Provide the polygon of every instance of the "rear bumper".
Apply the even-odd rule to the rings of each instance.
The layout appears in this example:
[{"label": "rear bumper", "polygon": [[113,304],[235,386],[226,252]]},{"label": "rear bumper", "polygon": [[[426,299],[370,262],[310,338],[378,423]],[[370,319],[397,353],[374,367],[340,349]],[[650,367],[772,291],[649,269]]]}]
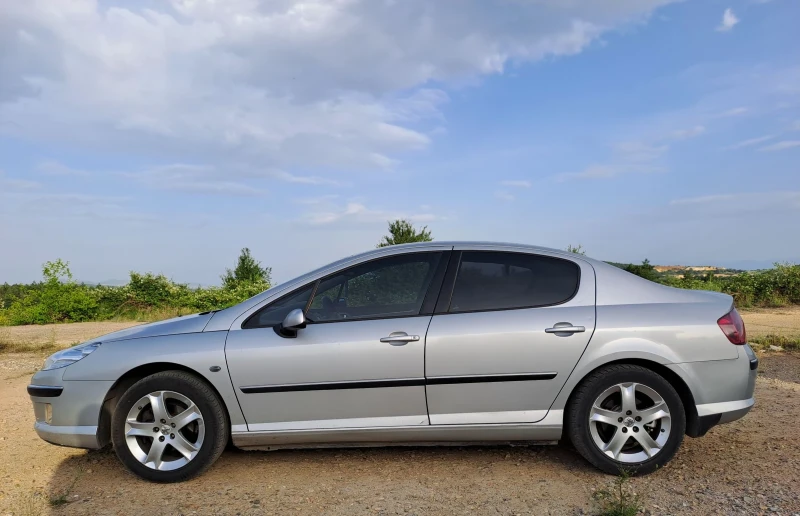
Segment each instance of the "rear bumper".
[{"label": "rear bumper", "polygon": [[735,401],[716,403],[705,404],[696,406],[699,418],[715,416],[719,416],[718,424],[724,424],[739,419],[748,413],[755,404],[755,398],[753,397],[748,399]]},{"label": "rear bumper", "polygon": [[739,357],[731,360],[703,361],[668,365],[685,380],[691,391],[695,401],[695,414],[690,414],[686,433],[692,437],[702,436],[715,425],[728,423],[744,417],[755,404],[754,392],[758,365],[758,359],[749,345],[739,346]]}]

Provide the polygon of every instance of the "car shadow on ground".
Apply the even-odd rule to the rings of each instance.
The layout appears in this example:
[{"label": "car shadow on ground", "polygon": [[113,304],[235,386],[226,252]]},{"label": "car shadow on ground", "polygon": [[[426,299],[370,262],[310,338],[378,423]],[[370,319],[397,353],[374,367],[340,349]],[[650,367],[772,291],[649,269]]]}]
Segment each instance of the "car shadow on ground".
[{"label": "car shadow on ground", "polygon": [[[555,495],[571,508],[588,504],[586,485],[600,485],[606,476],[592,468],[568,445],[501,446],[332,448],[266,451],[243,451],[230,446],[210,469],[195,479],[179,484],[154,484],[140,479],[127,471],[109,446],[102,450],[80,452],[63,460],[52,474],[47,491],[50,500],[60,504],[50,508],[50,514],[127,514],[135,509],[130,504],[136,499],[136,513],[183,514],[283,514],[290,509],[294,513],[359,513],[357,509],[380,505],[411,507],[419,514],[445,511],[452,505],[485,503],[488,499],[497,498],[496,503],[517,503],[514,493],[524,489],[527,498],[554,496],[550,490],[560,485],[580,488]],[[510,509],[530,512],[530,499],[524,507]]]}]

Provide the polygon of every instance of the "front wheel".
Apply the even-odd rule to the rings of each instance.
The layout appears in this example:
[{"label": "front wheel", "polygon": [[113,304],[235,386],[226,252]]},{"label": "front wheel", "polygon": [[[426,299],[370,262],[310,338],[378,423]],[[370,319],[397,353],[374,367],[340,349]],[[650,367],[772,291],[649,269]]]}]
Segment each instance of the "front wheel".
[{"label": "front wheel", "polygon": [[132,385],[121,397],[116,407],[112,420],[112,442],[119,458],[130,471],[147,480],[158,482],[180,482],[196,476],[212,465],[221,454],[228,440],[229,431],[225,409],[215,392],[200,378],[182,371],[165,371],[148,376]]},{"label": "front wheel", "polygon": [[567,419],[567,433],[577,451],[592,464],[607,473],[618,474],[624,470],[632,474],[647,474],[663,466],[673,457],[681,443],[685,432],[686,419],[683,404],[676,390],[661,376],[649,369],[639,366],[626,364],[604,367],[588,376],[577,389],[568,408]]}]

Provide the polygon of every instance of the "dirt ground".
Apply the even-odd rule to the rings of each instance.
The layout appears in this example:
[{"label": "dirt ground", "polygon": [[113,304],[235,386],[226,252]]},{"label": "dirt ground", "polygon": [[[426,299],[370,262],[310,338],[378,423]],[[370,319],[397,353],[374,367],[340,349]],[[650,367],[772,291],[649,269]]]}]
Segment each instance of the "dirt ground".
[{"label": "dirt ground", "polygon": [[[32,428],[33,414],[25,388],[33,371],[41,365],[42,354],[0,354],[0,515],[211,514],[331,514],[421,515],[436,514],[590,514],[594,509],[593,492],[610,487],[614,479],[595,470],[567,446],[349,449],[264,452],[226,451],[217,463],[201,477],[183,484],[161,485],[146,483],[127,473],[111,450],[89,451],[57,447],[39,440]],[[666,468],[651,475],[629,481],[634,491],[641,496],[647,514],[771,514],[800,516],[800,449],[795,428],[800,416],[800,353],[761,353],[760,377],[757,382],[757,405],[745,419],[712,429],[703,439],[686,438],[678,454]],[[56,328],[71,343],[93,337],[91,327],[71,328]],[[752,314],[744,317],[750,326]]]},{"label": "dirt ground", "polygon": [[12,343],[18,346],[30,346],[34,347],[50,345],[56,347],[68,347],[95,337],[130,327],[142,323],[136,322],[87,322],[85,323],[57,324],[0,327],[0,342]]},{"label": "dirt ground", "polygon": [[800,306],[788,306],[790,307],[763,309],[753,309],[741,310],[741,314],[746,326],[748,336],[761,337],[771,334],[789,337],[800,335]]}]

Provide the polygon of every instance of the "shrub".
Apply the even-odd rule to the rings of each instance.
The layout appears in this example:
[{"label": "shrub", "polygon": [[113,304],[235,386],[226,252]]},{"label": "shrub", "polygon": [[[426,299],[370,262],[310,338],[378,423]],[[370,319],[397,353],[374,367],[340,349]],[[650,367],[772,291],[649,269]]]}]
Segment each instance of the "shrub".
[{"label": "shrub", "polygon": [[86,286],[74,282],[67,263],[59,259],[53,262],[46,262],[43,266],[44,281],[40,288],[32,289],[28,294],[12,302],[11,306],[5,311],[3,318],[13,325],[24,324],[41,324],[71,321],[76,322],[91,320],[97,317],[98,304]]}]

